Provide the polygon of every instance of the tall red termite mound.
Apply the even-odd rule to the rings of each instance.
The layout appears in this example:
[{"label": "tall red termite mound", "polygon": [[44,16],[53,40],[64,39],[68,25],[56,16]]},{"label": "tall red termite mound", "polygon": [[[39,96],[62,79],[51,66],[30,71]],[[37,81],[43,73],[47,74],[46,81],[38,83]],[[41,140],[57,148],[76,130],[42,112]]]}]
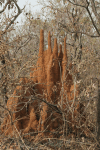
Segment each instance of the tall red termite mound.
[{"label": "tall red termite mound", "polygon": [[[64,40],[64,51],[62,51],[62,45],[60,45],[60,49],[58,53],[58,48],[57,39],[54,40],[54,47],[52,52],[51,43],[51,38],[50,33],[49,31],[48,38],[48,48],[45,52],[44,49],[44,32],[42,29],[40,32],[40,45],[37,63],[32,70],[30,74],[30,79],[26,78],[24,78],[20,79],[19,86],[17,86],[13,94],[9,99],[7,103],[7,108],[9,113],[5,114],[4,122],[2,124],[2,128],[1,126],[2,132],[3,132],[7,135],[13,135],[20,132],[27,133],[31,131],[33,131],[38,134],[45,135],[52,137],[58,136],[58,132],[61,133],[63,124],[62,113],[63,111],[66,115],[69,123],[68,123],[71,128],[76,131],[75,127],[78,122],[74,120],[78,115],[84,111],[84,107],[81,103],[81,107],[77,102],[76,104],[75,100],[78,95],[78,91],[77,86],[73,82],[72,76],[69,72],[66,67],[68,62],[66,46],[66,37]],[[70,111],[68,107],[74,108],[74,109]],[[84,118],[82,118],[82,122],[84,120],[85,122]],[[55,132],[53,134],[53,131],[57,131]]]}]

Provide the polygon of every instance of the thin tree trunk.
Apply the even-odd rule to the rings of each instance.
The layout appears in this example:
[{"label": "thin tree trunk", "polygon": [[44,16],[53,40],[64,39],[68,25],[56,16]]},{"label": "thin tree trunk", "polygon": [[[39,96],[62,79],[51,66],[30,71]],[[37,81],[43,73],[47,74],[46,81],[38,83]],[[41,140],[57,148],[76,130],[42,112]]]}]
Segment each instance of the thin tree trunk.
[{"label": "thin tree trunk", "polygon": [[100,85],[98,83],[98,94],[97,107],[97,140],[99,144],[98,146],[100,149]]},{"label": "thin tree trunk", "polygon": [[1,83],[2,81],[1,86],[1,94],[5,105],[7,102],[8,98],[6,94],[7,94],[7,77],[6,68],[5,64],[6,66],[5,62],[5,58],[3,54],[1,57],[1,63],[3,70],[2,68],[2,72]]}]

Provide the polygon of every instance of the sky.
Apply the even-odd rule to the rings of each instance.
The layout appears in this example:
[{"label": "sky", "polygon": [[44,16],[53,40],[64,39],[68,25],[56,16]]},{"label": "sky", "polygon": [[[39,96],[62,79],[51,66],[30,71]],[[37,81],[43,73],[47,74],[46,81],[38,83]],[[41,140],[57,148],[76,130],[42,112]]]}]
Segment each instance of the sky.
[{"label": "sky", "polygon": [[[43,6],[39,4],[38,1],[39,0],[18,0],[18,4],[21,9],[23,9],[24,6],[27,5],[25,8],[26,11],[27,9],[27,13],[31,7],[32,12],[35,14],[36,12],[40,12],[42,7]],[[22,17],[23,19],[23,14],[20,14],[20,15],[17,19],[16,21],[20,22],[21,20]],[[30,4],[30,5],[29,6],[29,4]]]},{"label": "sky", "polygon": [[38,11],[41,7],[38,2],[38,0],[19,0],[18,3],[18,4],[20,7],[21,8],[25,7],[23,6],[30,3],[32,5],[33,9],[33,11]]}]

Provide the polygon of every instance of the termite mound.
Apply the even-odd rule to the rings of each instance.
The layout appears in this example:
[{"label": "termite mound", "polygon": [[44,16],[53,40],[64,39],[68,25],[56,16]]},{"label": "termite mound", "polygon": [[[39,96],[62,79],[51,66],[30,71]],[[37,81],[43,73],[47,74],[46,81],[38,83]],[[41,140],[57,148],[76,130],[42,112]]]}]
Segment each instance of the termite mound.
[{"label": "termite mound", "polygon": [[[49,31],[48,38],[48,49],[44,51],[44,32],[41,28],[40,35],[40,44],[38,58],[36,66],[33,66],[30,73],[30,78],[21,78],[19,84],[14,91],[14,92],[7,102],[7,109],[9,110],[4,112],[8,114],[6,114],[4,120],[2,124],[1,129],[5,134],[5,135],[9,135],[14,136],[16,132],[17,134],[22,133],[30,133],[30,131],[34,132],[34,135],[39,135],[43,136],[45,135],[51,137],[57,137],[61,136],[64,122],[63,117],[62,117],[64,113],[65,117],[67,123],[70,127],[72,131],[76,133],[77,131],[76,125],[80,124],[81,126],[85,121],[85,115],[81,115],[84,111],[84,105],[79,103],[75,101],[79,93],[77,85],[74,84],[72,76],[69,71],[71,69],[72,65],[72,63],[69,68],[69,69],[66,68],[68,61],[66,46],[66,36],[64,39],[64,49],[62,52],[62,45],[60,45],[60,49],[58,52],[58,46],[57,39],[54,40],[54,47],[52,51],[51,42],[51,38],[50,33]],[[73,109],[71,111],[69,107]],[[76,118],[80,118],[80,120],[78,119]]]}]

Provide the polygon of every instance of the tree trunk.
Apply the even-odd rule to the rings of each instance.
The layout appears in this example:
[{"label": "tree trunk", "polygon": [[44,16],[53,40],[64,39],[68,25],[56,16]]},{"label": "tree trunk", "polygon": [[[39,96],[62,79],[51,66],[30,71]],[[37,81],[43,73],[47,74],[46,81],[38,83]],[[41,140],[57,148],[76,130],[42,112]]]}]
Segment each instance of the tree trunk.
[{"label": "tree trunk", "polygon": [[2,74],[1,79],[1,93],[4,104],[6,104],[8,99],[7,94],[6,96],[7,92],[7,77],[6,68],[5,64],[6,66],[5,62],[5,58],[3,54],[1,57],[2,73],[0,74]]},{"label": "tree trunk", "polygon": [[100,85],[98,85],[98,94],[97,107],[97,136],[98,146],[100,149]]}]

